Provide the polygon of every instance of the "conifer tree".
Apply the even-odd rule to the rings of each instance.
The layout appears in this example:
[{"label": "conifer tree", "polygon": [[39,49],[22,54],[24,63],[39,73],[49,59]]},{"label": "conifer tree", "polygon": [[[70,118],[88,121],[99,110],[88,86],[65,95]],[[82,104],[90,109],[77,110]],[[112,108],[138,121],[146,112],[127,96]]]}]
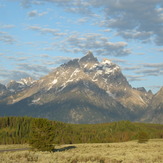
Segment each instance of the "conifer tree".
[{"label": "conifer tree", "polygon": [[54,127],[50,121],[46,119],[43,119],[39,118],[37,119],[33,119],[31,123],[31,131],[29,141],[29,143],[32,147],[41,151],[51,151],[54,147],[53,148],[54,132]]}]

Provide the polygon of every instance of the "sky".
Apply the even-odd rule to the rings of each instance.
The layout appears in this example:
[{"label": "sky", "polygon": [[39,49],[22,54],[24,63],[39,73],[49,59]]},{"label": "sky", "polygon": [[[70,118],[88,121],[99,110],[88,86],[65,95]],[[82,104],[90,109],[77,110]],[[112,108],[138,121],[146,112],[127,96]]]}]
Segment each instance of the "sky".
[{"label": "sky", "polygon": [[0,83],[5,84],[11,80],[20,80],[21,78],[32,77],[38,79],[47,74],[55,68],[68,61],[75,58],[80,58],[90,51],[101,61],[104,58],[110,59],[121,67],[122,72],[133,87],[145,87],[147,91],[152,90],[155,94],[163,85],[163,0],[0,0]]}]

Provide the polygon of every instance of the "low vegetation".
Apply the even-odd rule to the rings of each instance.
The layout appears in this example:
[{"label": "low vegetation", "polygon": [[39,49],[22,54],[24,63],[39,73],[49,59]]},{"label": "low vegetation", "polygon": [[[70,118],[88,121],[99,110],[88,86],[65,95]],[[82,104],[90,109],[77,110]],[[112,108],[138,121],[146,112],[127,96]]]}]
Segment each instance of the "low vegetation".
[{"label": "low vegetation", "polygon": [[163,140],[161,139],[159,140],[149,140],[149,142],[140,144],[136,141],[124,142],[118,143],[114,143],[82,144],[64,145],[56,146],[56,148],[54,152],[50,152],[30,151],[26,151],[8,152],[0,153],[1,157],[0,158],[0,162],[3,163],[29,163],[33,162],[40,163],[162,163],[163,157]]},{"label": "low vegetation", "polygon": [[138,143],[144,143],[148,142],[149,138],[147,133],[142,131],[140,133],[139,131],[138,138]]}]

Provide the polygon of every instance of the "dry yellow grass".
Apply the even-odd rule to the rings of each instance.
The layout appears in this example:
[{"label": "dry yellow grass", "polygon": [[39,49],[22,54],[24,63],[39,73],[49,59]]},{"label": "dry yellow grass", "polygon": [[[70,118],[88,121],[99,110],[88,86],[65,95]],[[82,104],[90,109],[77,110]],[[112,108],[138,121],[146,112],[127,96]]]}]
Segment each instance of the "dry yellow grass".
[{"label": "dry yellow grass", "polygon": [[56,146],[56,151],[54,152],[42,152],[26,151],[10,152],[0,153],[0,162],[3,163],[27,163],[31,162],[46,163],[121,163],[119,162],[128,163],[163,163],[163,140],[151,140],[147,143],[143,144],[138,144],[136,141],[120,143],[98,144],[82,144],[68,145]]},{"label": "dry yellow grass", "polygon": [[16,144],[13,144],[9,145],[0,145],[0,150],[4,150],[13,149],[25,148],[29,148],[29,145],[27,144],[18,144],[14,145]]}]

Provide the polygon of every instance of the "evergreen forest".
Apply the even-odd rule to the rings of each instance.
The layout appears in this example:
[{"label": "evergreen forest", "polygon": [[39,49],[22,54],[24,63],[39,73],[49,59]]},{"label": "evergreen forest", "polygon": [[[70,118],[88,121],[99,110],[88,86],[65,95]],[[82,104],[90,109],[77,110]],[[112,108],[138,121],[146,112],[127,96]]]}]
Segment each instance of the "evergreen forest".
[{"label": "evergreen forest", "polygon": [[[90,143],[104,143],[119,142],[123,142],[133,140],[137,140],[140,132],[144,132],[147,134],[149,139],[162,138],[163,138],[163,125],[159,124],[154,124],[138,123],[127,121],[121,121],[109,123],[99,124],[70,124],[61,122],[46,120],[47,121],[52,125],[53,140],[54,144],[67,144]],[[42,122],[44,122],[44,119],[40,118],[22,117],[0,117],[0,144],[20,144],[29,143],[29,139],[32,128],[31,124],[34,119],[38,119]]]}]

